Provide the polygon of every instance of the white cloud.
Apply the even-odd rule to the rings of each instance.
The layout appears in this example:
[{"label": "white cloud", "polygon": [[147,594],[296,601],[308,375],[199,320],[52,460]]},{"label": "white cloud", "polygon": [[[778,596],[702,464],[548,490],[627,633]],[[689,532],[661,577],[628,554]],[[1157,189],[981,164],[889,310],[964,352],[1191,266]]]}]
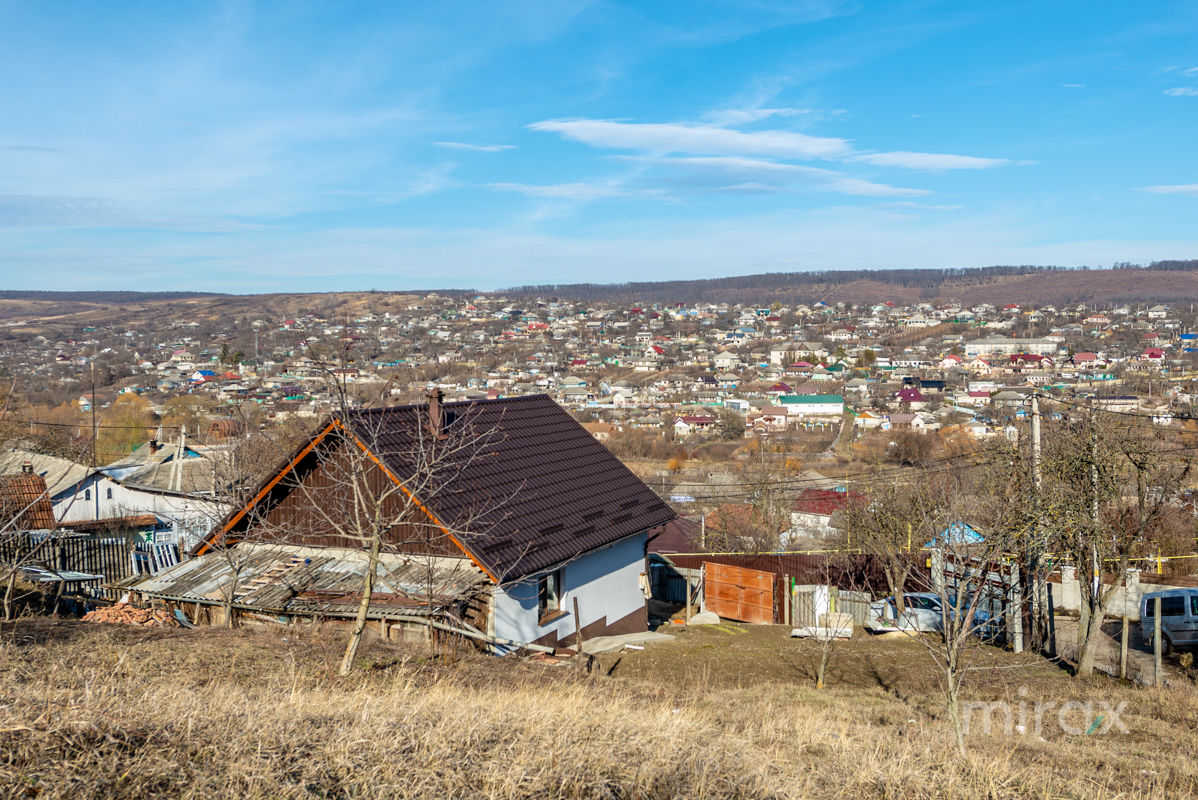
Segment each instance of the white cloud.
[{"label": "white cloud", "polygon": [[1164,90],[1163,94],[1170,96],[1198,96],[1198,88],[1190,87],[1175,87]]},{"label": "white cloud", "polygon": [[885,197],[890,196],[922,196],[930,193],[926,190],[891,186],[849,176],[837,171],[756,159],[732,157],[624,157],[622,159],[657,168],[639,178],[640,182],[671,193],[720,192],[743,193],[768,193],[804,189],[813,189],[857,196]]},{"label": "white cloud", "polygon": [[699,155],[763,156],[767,157],[833,159],[844,157],[853,152],[850,143],[842,138],[818,137],[778,130],[743,132],[717,126],[676,123],[631,123],[608,120],[578,119],[557,119],[533,123],[528,126],[532,130],[557,133],[564,138],[601,148],[637,150],[660,154],[679,153]]},{"label": "white cloud", "polygon": [[533,197],[579,201],[584,201],[625,196],[636,194],[613,184],[579,182],[543,185],[505,182],[486,183],[488,188],[519,193]]},{"label": "white cloud", "polygon": [[717,126],[747,124],[773,117],[792,117],[802,115],[808,115],[813,113],[812,109],[786,108],[743,108],[739,109],[724,109],[712,111],[706,114],[705,118]]},{"label": "white cloud", "polygon": [[963,209],[963,205],[943,204],[928,204],[911,201],[896,201],[883,204],[888,207],[918,210],[941,211],[950,211]]},{"label": "white cloud", "polygon": [[436,146],[449,149],[455,149],[479,152],[497,152],[506,150],[515,149],[516,145],[500,144],[485,145],[450,141],[439,141],[434,143]]},{"label": "white cloud", "polygon": [[203,216],[155,213],[107,198],[100,197],[0,194],[0,229],[78,228],[83,229],[114,228],[118,229],[165,230],[193,232],[222,232],[260,230],[265,226],[216,216]]},{"label": "white cloud", "polygon": [[1062,83],[1061,86],[1065,88],[1085,88],[1085,84],[1081,83]]},{"label": "white cloud", "polygon": [[881,166],[923,170],[952,170],[965,169],[970,170],[987,169],[1013,164],[1012,160],[947,154],[927,153],[904,151],[893,151],[856,156],[854,160]]},{"label": "white cloud", "polygon": [[1159,194],[1165,194],[1198,195],[1198,184],[1184,184],[1180,185],[1158,185],[1142,187],[1138,190]]},{"label": "white cloud", "polygon": [[[532,130],[557,133],[564,138],[600,148],[638,150],[656,155],[677,154],[711,157],[752,157],[854,161],[880,166],[924,170],[988,169],[1017,163],[1011,160],[947,154],[900,151],[876,153],[857,153],[848,139],[810,136],[787,131],[773,130],[744,132],[725,127],[682,123],[632,123],[608,120],[576,119],[539,121],[528,126]],[[756,111],[724,112],[742,114],[748,122]],[[760,109],[777,112],[781,109]]]}]

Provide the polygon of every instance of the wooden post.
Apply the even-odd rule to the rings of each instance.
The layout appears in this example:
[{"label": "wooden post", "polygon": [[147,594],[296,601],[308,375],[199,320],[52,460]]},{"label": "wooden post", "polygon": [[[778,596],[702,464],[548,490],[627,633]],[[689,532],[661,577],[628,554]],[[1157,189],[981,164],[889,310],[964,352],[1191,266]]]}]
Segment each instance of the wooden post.
[{"label": "wooden post", "polygon": [[583,641],[581,629],[581,624],[579,612],[579,605],[577,597],[572,598],[576,637],[576,648],[579,655],[579,664],[582,661],[581,656],[583,652]]},{"label": "wooden post", "polygon": [[694,594],[692,590],[691,582],[691,576],[688,574],[684,576],[686,589],[685,594],[685,619],[688,626],[691,618],[691,606]]},{"label": "wooden post", "polygon": [[1161,624],[1162,614],[1161,599],[1158,595],[1153,602],[1154,623],[1153,636],[1154,668],[1154,686],[1159,689],[1162,685],[1162,647]]},{"label": "wooden post", "polygon": [[1129,622],[1127,614],[1123,613],[1121,621],[1120,664],[1119,673],[1120,679],[1126,679],[1127,675],[1128,652]]},{"label": "wooden post", "polygon": [[783,621],[786,626],[791,626],[791,609],[789,585],[790,585],[790,576],[786,573],[783,577],[783,603],[784,607],[783,616]]}]

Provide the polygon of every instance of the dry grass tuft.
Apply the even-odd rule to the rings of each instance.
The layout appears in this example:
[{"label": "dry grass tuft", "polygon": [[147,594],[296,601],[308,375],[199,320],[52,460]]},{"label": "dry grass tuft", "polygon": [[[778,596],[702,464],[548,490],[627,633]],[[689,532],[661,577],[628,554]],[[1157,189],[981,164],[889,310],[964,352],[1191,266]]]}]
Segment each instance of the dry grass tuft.
[{"label": "dry grass tuft", "polygon": [[1173,796],[1198,791],[1192,720],[1198,705],[1190,694],[1104,689],[1103,699],[1135,698],[1125,717],[1131,734],[1105,737],[977,737],[969,759],[955,758],[946,726],[930,700],[907,702],[879,689],[814,690],[795,684],[688,692],[465,654],[436,654],[375,644],[364,667],[347,680],[334,677],[340,643],[328,632],[157,631],[28,620],[0,636],[0,780],[9,796],[123,798],[193,797],[484,798],[1056,797]]}]

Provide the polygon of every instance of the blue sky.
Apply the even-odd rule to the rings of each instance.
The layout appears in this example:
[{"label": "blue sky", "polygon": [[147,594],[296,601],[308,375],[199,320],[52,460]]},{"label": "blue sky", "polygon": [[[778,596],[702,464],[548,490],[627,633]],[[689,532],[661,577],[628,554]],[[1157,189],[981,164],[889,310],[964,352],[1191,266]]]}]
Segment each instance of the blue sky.
[{"label": "blue sky", "polygon": [[514,2],[34,3],[0,2],[0,284],[3,288],[195,290],[246,292],[465,287],[488,289],[528,283],[681,279],[803,269],[1048,264],[1073,265],[1198,257],[1198,9],[1194,2],[752,2]]}]

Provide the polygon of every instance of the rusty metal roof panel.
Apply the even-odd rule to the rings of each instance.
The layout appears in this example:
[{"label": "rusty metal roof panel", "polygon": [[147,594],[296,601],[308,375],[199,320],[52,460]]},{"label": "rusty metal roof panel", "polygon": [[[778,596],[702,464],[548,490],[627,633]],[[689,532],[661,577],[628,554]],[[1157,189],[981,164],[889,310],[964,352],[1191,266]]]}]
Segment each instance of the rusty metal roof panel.
[{"label": "rusty metal roof panel", "polygon": [[[229,557],[219,550],[194,558],[149,577],[123,583],[123,587],[150,597],[205,603],[223,603],[232,587],[235,606],[265,611],[284,612],[315,608],[303,599],[305,595],[360,596],[368,556],[360,550],[241,543],[230,551]],[[411,605],[439,608],[447,600],[462,596],[486,579],[468,559],[381,554],[375,588],[380,600],[373,605],[395,604],[394,598],[406,598]],[[239,566],[241,570],[234,583],[234,571]]]}]

